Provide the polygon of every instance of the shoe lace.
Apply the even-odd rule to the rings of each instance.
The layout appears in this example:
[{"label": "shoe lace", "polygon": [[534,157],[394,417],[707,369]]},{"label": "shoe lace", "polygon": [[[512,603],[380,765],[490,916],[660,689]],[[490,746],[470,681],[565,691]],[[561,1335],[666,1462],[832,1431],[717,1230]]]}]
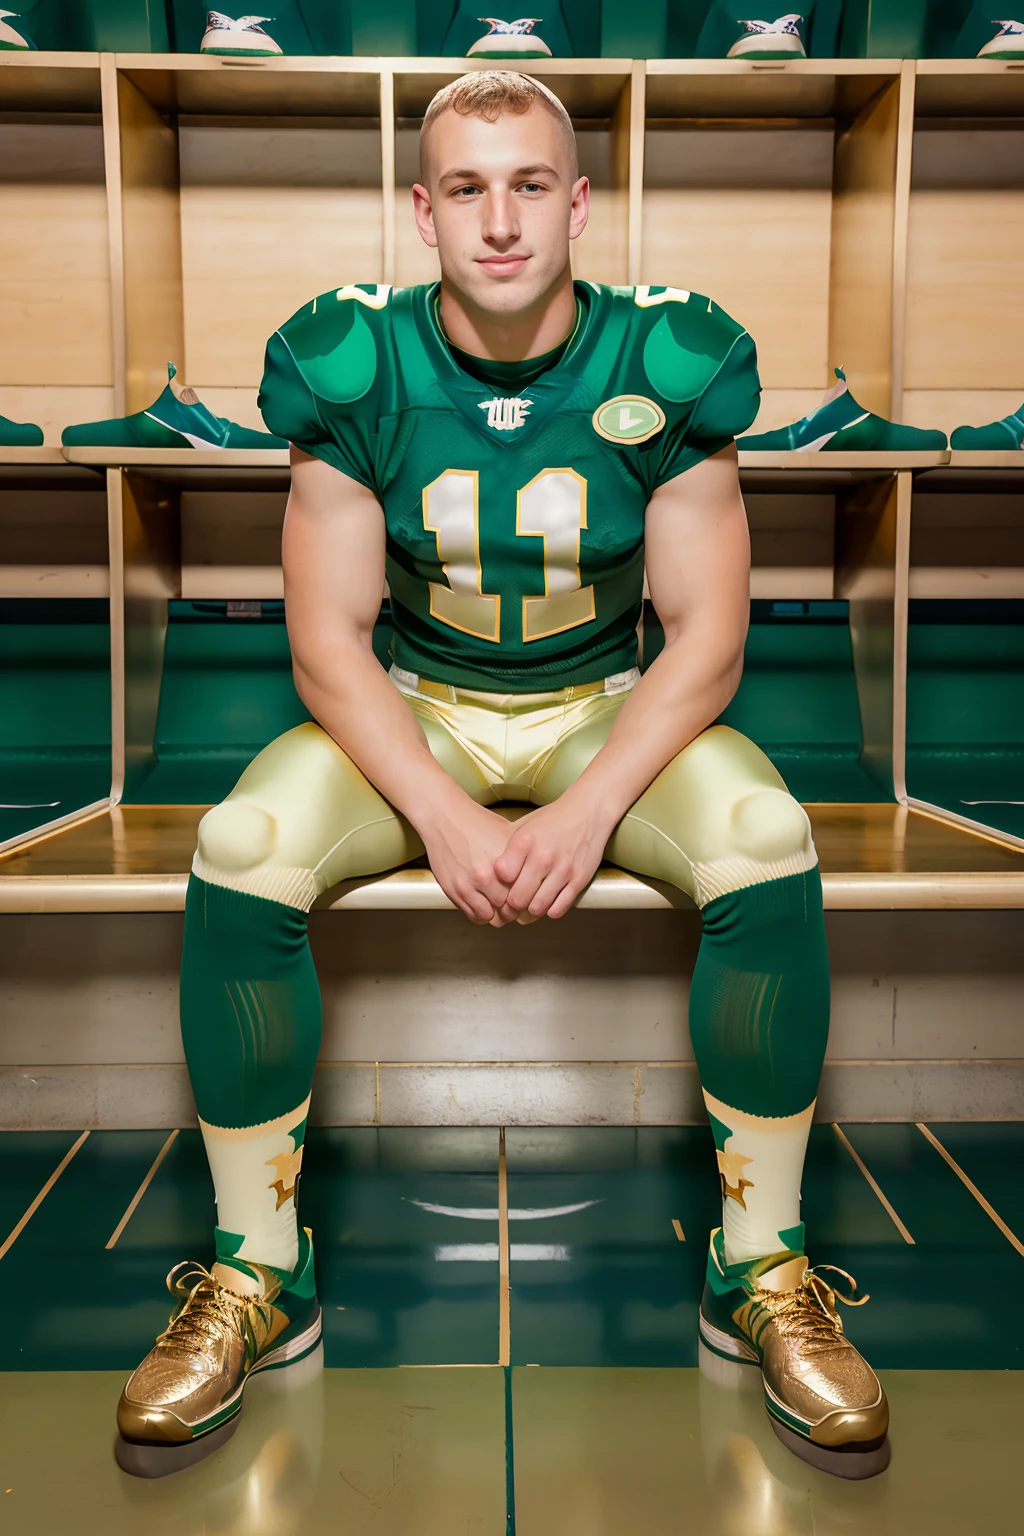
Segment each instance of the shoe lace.
[{"label": "shoe lace", "polygon": [[157,1343],[172,1346],[191,1354],[200,1354],[226,1330],[237,1332],[250,1352],[255,1353],[258,1344],[257,1324],[269,1329],[272,1309],[254,1298],[242,1296],[221,1285],[201,1264],[187,1261],[173,1268],[166,1279],[171,1294],[184,1298],[181,1307],[171,1316],[167,1328],[158,1336]]},{"label": "shoe lace", "polygon": [[806,1352],[817,1353],[833,1347],[844,1334],[842,1321],[834,1307],[836,1300],[848,1306],[861,1306],[871,1299],[868,1293],[858,1298],[838,1291],[823,1278],[821,1271],[829,1270],[842,1276],[855,1292],[858,1284],[849,1273],[835,1265],[818,1265],[804,1270],[800,1284],[792,1291],[780,1292],[757,1289],[757,1299],[773,1316],[780,1333],[797,1338]]}]

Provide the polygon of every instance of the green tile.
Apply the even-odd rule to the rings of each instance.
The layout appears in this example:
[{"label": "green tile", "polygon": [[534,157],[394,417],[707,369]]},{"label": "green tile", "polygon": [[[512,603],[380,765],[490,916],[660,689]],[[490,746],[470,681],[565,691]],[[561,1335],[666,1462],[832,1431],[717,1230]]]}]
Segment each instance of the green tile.
[{"label": "green tile", "polygon": [[376,1366],[495,1363],[498,1359],[498,1131],[491,1129],[406,1129],[322,1128],[309,1131],[301,1195],[302,1220],[314,1231],[319,1295],[323,1309],[326,1358],[330,1366]]},{"label": "green tile", "polygon": [[[336,1130],[310,1131],[302,1193],[302,1219],[314,1229],[328,1359],[350,1365],[473,1364],[498,1361],[497,1138],[496,1130]],[[215,1207],[202,1138],[197,1131],[180,1132],[113,1251],[104,1247],[166,1138],[163,1132],[93,1132],[0,1267],[0,1296],[25,1322],[0,1355],[9,1368],[133,1368],[166,1323],[171,1305],[164,1283],[168,1270],[187,1258],[210,1264]],[[14,1201],[19,1215],[74,1139],[70,1136],[13,1143],[5,1191],[25,1186]],[[426,1209],[430,1205],[493,1212],[483,1221]]]},{"label": "green tile", "polygon": [[756,1376],[749,1391],[714,1386],[694,1370],[568,1369],[517,1369],[513,1376],[517,1531],[522,1536],[659,1536],[692,1531],[708,1536],[954,1536],[975,1532],[1013,1530],[1020,1518],[1019,1440],[1024,1413],[1024,1376],[1014,1372],[888,1372],[883,1377],[892,1410],[892,1464],[883,1475],[862,1483],[841,1480],[810,1468],[783,1447],[769,1426]]},{"label": "green tile", "polygon": [[1014,1294],[1024,1278],[1024,1260],[1007,1242],[947,1163],[913,1125],[856,1125],[843,1129],[915,1239],[914,1245],[852,1241],[834,1247],[830,1260],[852,1271],[873,1300],[863,1308],[844,1312],[848,1333],[876,1366],[893,1368],[1006,1369],[1024,1365],[1019,1337],[1005,1326],[1001,1311],[991,1303],[993,1296]]},{"label": "green tile", "polygon": [[79,1132],[44,1132],[8,1131],[0,1133],[0,1245],[4,1241],[77,1139]]},{"label": "green tile", "polygon": [[[855,1252],[865,1247],[902,1250],[907,1243],[831,1124],[814,1124],[811,1129],[801,1191],[801,1212],[806,1228],[808,1255],[812,1263],[835,1263],[837,1253]],[[848,1136],[853,1128],[845,1125],[842,1132]]]},{"label": "green tile", "polygon": [[1024,1243],[1024,1123],[961,1123],[952,1124],[933,1124],[929,1128],[1017,1237]]},{"label": "green tile", "polygon": [[292,1369],[256,1377],[247,1388],[239,1429],[220,1451],[190,1470],[150,1483],[120,1473],[111,1453],[115,1411],[124,1373],[0,1373],[0,1529],[8,1536],[219,1536],[506,1536],[503,1374],[500,1368],[456,1370],[315,1370],[314,1356]]},{"label": "green tile", "polygon": [[147,1309],[147,1288],[138,1285],[131,1265],[119,1251],[104,1248],[147,1172],[167,1132],[92,1132],[0,1264],[0,1305],[20,1323],[0,1341],[0,1368],[52,1370],[106,1368],[137,1363],[142,1339],[146,1348],[166,1320],[167,1305],[161,1305],[162,1319],[140,1331],[140,1315]]},{"label": "green tile", "polygon": [[[703,1127],[625,1129],[509,1130],[506,1135],[510,1217],[512,1357],[515,1364],[572,1365],[642,1364],[663,1366],[696,1363],[697,1319],[710,1228],[721,1220],[711,1132]],[[672,1226],[677,1219],[686,1238],[680,1242]]]}]

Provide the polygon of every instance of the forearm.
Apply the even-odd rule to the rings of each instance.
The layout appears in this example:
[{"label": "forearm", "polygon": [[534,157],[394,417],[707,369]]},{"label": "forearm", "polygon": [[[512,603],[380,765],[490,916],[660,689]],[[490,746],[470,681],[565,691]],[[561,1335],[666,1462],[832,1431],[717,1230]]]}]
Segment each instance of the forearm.
[{"label": "forearm", "polygon": [[295,678],[297,689],[309,712],[348,755],[390,804],[402,813],[423,837],[440,816],[454,812],[468,797],[432,755],[419,722],[374,655],[368,639],[341,637],[318,649],[315,662],[305,665],[296,657]]},{"label": "forearm", "polygon": [[570,791],[602,816],[609,832],[661,771],[681,751],[719,716],[737,690],[742,668],[742,650],[710,625],[704,630],[687,628],[666,644],[666,647],[633,689],[617,718],[608,740]]}]

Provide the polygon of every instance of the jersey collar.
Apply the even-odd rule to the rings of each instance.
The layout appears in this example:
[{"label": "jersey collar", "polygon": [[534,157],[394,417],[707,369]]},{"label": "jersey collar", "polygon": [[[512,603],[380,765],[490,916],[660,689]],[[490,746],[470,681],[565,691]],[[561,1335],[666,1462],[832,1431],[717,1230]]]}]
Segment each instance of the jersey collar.
[{"label": "jersey collar", "polygon": [[440,388],[484,439],[500,446],[515,446],[562,407],[578,385],[584,360],[592,345],[593,292],[586,283],[573,282],[577,303],[577,322],[561,358],[527,387],[521,396],[505,398],[464,370],[452,356],[439,316],[440,285],[438,281],[423,293],[425,336],[430,366]]}]

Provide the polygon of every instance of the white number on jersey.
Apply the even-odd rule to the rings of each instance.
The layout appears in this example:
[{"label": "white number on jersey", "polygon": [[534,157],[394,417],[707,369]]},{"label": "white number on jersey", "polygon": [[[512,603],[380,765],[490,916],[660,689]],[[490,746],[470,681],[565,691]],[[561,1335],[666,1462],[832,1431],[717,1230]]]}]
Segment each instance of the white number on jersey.
[{"label": "white number on jersey", "polygon": [[[529,643],[592,621],[595,616],[594,586],[582,587],[579,567],[581,532],[586,526],[586,480],[572,469],[545,469],[518,491],[516,532],[519,536],[543,538],[545,594],[522,598],[522,638]],[[447,584],[430,582],[430,610],[432,617],[464,633],[495,643],[501,639],[500,595],[484,594],[479,544],[479,477],[476,471],[448,469],[423,489],[424,528],[436,535],[437,550]]]}]

